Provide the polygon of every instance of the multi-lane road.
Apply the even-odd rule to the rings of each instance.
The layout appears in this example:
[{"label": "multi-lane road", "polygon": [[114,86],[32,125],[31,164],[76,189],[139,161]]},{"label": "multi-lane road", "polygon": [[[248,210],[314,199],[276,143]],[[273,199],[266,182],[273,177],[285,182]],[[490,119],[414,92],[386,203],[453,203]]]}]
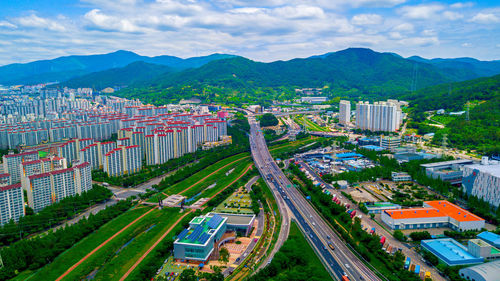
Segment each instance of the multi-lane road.
[{"label": "multi-lane road", "polygon": [[[343,275],[347,275],[350,280],[380,280],[380,278],[374,273],[355,255],[348,248],[345,244],[328,225],[309,203],[291,183],[286,177],[270,155],[259,125],[251,114],[248,118],[251,130],[250,135],[250,141],[253,159],[262,176],[270,187],[275,197],[283,217],[282,229],[275,250],[279,248],[287,237],[291,218],[293,217],[301,229],[306,233],[308,241],[313,247],[329,272],[336,279],[341,279]],[[331,250],[328,246],[328,243],[333,243],[335,250]]]}]

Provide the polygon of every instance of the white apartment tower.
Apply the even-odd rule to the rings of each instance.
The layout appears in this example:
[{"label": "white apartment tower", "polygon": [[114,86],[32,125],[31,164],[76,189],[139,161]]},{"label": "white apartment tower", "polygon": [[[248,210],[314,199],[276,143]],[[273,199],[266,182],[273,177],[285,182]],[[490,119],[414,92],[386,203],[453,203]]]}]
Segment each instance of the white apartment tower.
[{"label": "white apartment tower", "polygon": [[350,122],[351,105],[350,102],[351,101],[341,100],[339,104],[339,123],[345,125]]},{"label": "white apartment tower", "polygon": [[374,104],[370,104],[367,102],[358,102],[356,109],[356,127],[363,130],[378,131],[393,132],[399,129],[401,122],[401,110],[399,107],[399,105],[391,102],[375,102]]}]

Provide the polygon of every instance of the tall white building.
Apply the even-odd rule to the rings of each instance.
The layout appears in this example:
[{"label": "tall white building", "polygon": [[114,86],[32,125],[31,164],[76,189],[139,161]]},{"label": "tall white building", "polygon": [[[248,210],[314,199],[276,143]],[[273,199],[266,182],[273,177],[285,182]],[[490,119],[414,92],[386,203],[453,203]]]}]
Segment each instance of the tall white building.
[{"label": "tall white building", "polygon": [[393,132],[399,129],[402,120],[402,114],[398,104],[390,102],[376,102],[373,104],[369,104],[369,102],[358,102],[356,109],[356,127],[363,130]]},{"label": "tall white building", "polygon": [[20,183],[16,183],[16,184],[5,186],[0,187],[0,225],[7,223],[11,220],[18,221],[20,217],[25,215],[24,202],[24,197],[22,187]]},{"label": "tall white building", "polygon": [[110,176],[114,177],[128,174],[132,174],[138,172],[142,169],[142,153],[140,145],[133,145],[131,146],[120,146],[104,155],[103,167],[105,172]]},{"label": "tall white building", "polygon": [[463,191],[469,195],[473,195],[483,200],[496,207],[500,206],[500,164],[498,161],[490,160],[484,156],[480,164],[467,165],[463,167],[463,174],[462,181]]},{"label": "tall white building", "polygon": [[350,122],[351,106],[350,101],[342,100],[341,100],[339,104],[339,123],[345,125]]}]

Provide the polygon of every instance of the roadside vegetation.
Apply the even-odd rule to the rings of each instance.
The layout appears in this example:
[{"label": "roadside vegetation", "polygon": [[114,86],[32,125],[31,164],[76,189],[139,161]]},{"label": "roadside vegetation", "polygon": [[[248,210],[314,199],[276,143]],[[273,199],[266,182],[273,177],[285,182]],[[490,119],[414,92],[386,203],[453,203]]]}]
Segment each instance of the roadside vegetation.
[{"label": "roadside vegetation", "polygon": [[249,281],[280,280],[301,280],[318,281],[333,280],[317,256],[314,251],[308,243],[304,236],[295,222],[292,222],[290,226],[290,232],[288,238],[280,249],[275,255],[270,264],[260,271],[248,279]]}]

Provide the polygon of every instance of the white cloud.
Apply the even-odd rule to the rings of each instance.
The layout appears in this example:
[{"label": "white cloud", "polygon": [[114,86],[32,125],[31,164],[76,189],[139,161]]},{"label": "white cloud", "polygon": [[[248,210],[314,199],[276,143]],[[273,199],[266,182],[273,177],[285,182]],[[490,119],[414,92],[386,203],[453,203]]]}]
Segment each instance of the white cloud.
[{"label": "white cloud", "polygon": [[474,3],[470,2],[459,2],[455,3],[449,6],[452,8],[456,9],[469,8],[474,6]]},{"label": "white cloud", "polygon": [[465,48],[472,47],[472,44],[470,43],[466,43],[468,42],[461,44],[462,47],[467,47]]},{"label": "white cloud", "polygon": [[421,34],[425,36],[433,36],[437,35],[437,32],[435,30],[431,29],[426,29],[422,31]]},{"label": "white cloud", "polygon": [[31,14],[31,15],[23,17],[20,17],[15,19],[16,23],[17,23],[22,26],[32,28],[38,28],[47,29],[53,31],[65,31],[66,29],[65,27],[58,22],[53,20],[39,17],[35,14]]},{"label": "white cloud", "polygon": [[401,32],[413,33],[414,31],[414,26],[412,24],[408,23],[401,23],[393,28],[393,30]]},{"label": "white cloud", "polygon": [[376,25],[382,23],[382,18],[380,15],[376,14],[359,14],[354,16],[353,17],[351,21],[353,25]]},{"label": "white cloud", "polygon": [[17,26],[7,21],[0,21],[0,27],[15,28],[17,28]]},{"label": "white cloud", "polygon": [[449,20],[456,20],[460,19],[464,17],[461,13],[449,11],[445,11],[443,14],[444,17]]},{"label": "white cloud", "polygon": [[482,24],[487,24],[496,23],[500,22],[500,18],[494,14],[490,13],[478,13],[469,21]]},{"label": "white cloud", "polygon": [[402,14],[403,17],[411,19],[433,19],[438,17],[438,12],[443,10],[444,6],[437,4],[421,4],[423,5],[411,6],[405,6],[401,8],[398,10],[400,14]]},{"label": "white cloud", "polygon": [[440,44],[439,43],[439,41],[437,37],[414,37],[410,38],[405,38],[398,41],[401,45],[408,46],[417,46],[421,47]]}]

